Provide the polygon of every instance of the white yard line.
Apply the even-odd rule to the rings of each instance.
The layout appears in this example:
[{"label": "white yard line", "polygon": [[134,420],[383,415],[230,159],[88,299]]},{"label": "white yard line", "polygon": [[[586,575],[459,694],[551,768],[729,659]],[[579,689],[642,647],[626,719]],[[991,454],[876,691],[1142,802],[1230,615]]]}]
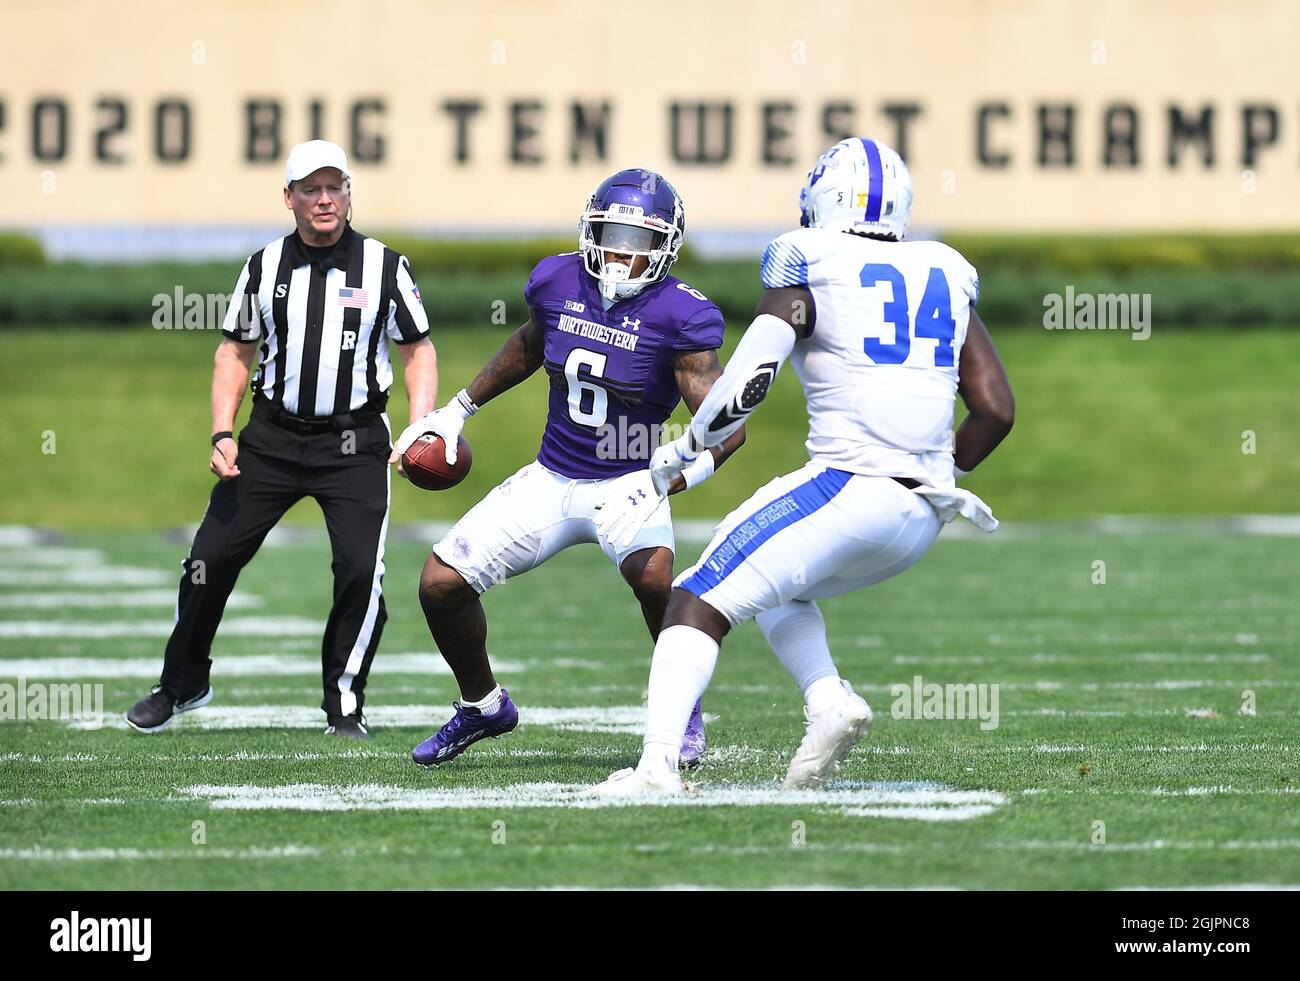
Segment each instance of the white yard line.
[{"label": "white yard line", "polygon": [[97,755],[88,753],[71,753],[54,756],[47,756],[40,754],[28,754],[20,752],[0,753],[0,762],[13,761],[20,761],[32,763],[41,763],[96,762],[100,759]]},{"label": "white yard line", "polygon": [[[174,589],[156,589],[106,592],[82,591],[54,591],[7,593],[0,593],[0,609],[52,609],[118,607],[132,608],[153,606],[170,608],[175,606],[178,592]],[[263,602],[261,598],[235,591],[228,599],[227,608],[243,609],[260,607]]]},{"label": "white yard line", "polygon": [[34,544],[30,547],[16,548],[0,548],[0,566],[6,567],[25,566],[96,566],[104,564],[105,557],[102,551],[94,549],[72,548],[63,546]]},{"label": "white yard line", "polygon": [[180,578],[179,564],[174,574],[153,567],[115,566],[49,569],[20,569],[9,567],[0,567],[0,586],[34,587],[39,586],[67,587],[72,586],[148,586],[166,584],[176,585]]},{"label": "white yard line", "polygon": [[125,861],[148,860],[204,859],[260,860],[264,859],[317,857],[323,854],[323,849],[313,846],[290,845],[266,848],[254,847],[237,849],[196,846],[186,849],[94,848],[90,849],[64,848],[53,849],[40,847],[18,848],[0,848],[0,861]]},{"label": "white yard line", "polygon": [[30,548],[41,544],[47,539],[40,529],[21,525],[0,525],[0,548]]},{"label": "white yard line", "polygon": [[1115,887],[1112,891],[1184,891],[1195,892],[1218,891],[1300,891],[1300,885],[1292,884],[1260,883],[1219,883],[1215,884],[1195,885],[1151,886],[1147,885]]},{"label": "white yard line", "polygon": [[[1162,679],[1140,682],[1109,682],[1105,683],[1044,680],[1029,682],[996,682],[1002,692],[1019,691],[1050,693],[1116,691],[1171,691],[1225,688],[1237,692],[1247,688],[1294,688],[1300,686],[1300,679]],[[910,693],[914,679],[908,678],[888,683],[863,683],[851,678],[855,691],[894,698],[896,688],[905,686]],[[961,681],[975,680],[968,676]]]},{"label": "white yard line", "polygon": [[[173,620],[152,620],[87,622],[74,622],[39,620],[0,621],[0,638],[45,638],[100,639],[127,637],[167,638],[174,627]],[[320,620],[293,616],[268,617],[246,616],[224,619],[219,630],[225,636],[278,636],[319,635],[324,626]]]},{"label": "white yard line", "polygon": [[[253,705],[225,706],[215,704],[181,715],[171,729],[229,730],[268,728],[320,729],[324,724],[324,716],[317,706],[291,705]],[[521,709],[520,726],[533,725],[566,731],[641,735],[644,728],[644,706],[606,706],[550,707],[529,705]],[[374,727],[405,727],[435,729],[450,717],[449,705],[382,705],[365,709],[366,721]],[[110,716],[103,721],[107,727],[127,728],[122,716]],[[69,722],[71,726],[85,728],[87,723]]]},{"label": "white yard line", "polygon": [[913,807],[883,808],[874,807],[852,808],[843,808],[841,813],[848,816],[887,818],[932,822],[949,821],[963,821],[988,815],[997,809],[990,804],[941,808]]},{"label": "white yard line", "polygon": [[519,784],[500,788],[413,788],[379,784],[331,785],[302,783],[265,787],[238,785],[194,785],[178,789],[178,799],[203,800],[216,809],[329,811],[380,810],[493,810],[527,808],[561,808],[585,810],[634,807],[741,807],[786,806],[833,809],[849,816],[931,821],[967,820],[986,815],[1005,803],[1006,796],[992,791],[944,789],[902,789],[881,784],[813,791],[785,791],[772,786],[705,786],[693,794],[636,799],[589,798],[583,795],[583,785],[548,783]]},{"label": "white yard line", "polygon": [[[13,677],[73,679],[90,678],[158,678],[162,665],[161,652],[158,657],[136,658],[81,658],[77,657],[0,659],[0,678]],[[295,654],[267,654],[263,655],[220,655],[214,660],[213,679],[218,686],[222,677],[320,676],[320,658]],[[376,678],[394,674],[450,675],[451,671],[442,657],[436,654],[378,654],[373,663],[372,676]],[[504,673],[521,673],[528,669],[523,662],[501,661],[494,664],[495,669]]]},{"label": "white yard line", "polygon": [[1222,786],[1193,787],[1172,789],[1163,787],[1145,788],[1108,788],[1104,789],[1054,788],[1039,787],[1021,789],[1020,794],[1027,796],[1052,795],[1073,795],[1103,797],[1118,796],[1197,797],[1214,796],[1241,796],[1286,797],[1300,795],[1300,787],[1262,788],[1239,788],[1226,785]]},{"label": "white yard line", "polygon": [[[149,763],[239,762],[262,761],[282,761],[307,762],[323,760],[330,761],[342,759],[383,759],[392,760],[395,755],[391,752],[352,749],[330,752],[269,752],[242,750],[229,753],[205,753],[148,755]],[[27,754],[14,752],[0,755],[0,762],[13,761],[35,764],[59,764],[71,762],[87,763],[98,762],[101,758],[93,754],[70,754],[59,756],[45,756],[41,754]]]},{"label": "white yard line", "polygon": [[1270,663],[1274,658],[1266,654],[1181,654],[1161,652],[1145,652],[1133,653],[1119,651],[1103,655],[1072,655],[1035,653],[1031,654],[967,655],[938,655],[930,656],[896,655],[891,662],[898,665],[977,665],[992,664],[1006,667],[1022,661],[1038,664],[1085,664],[1094,665],[1100,662],[1125,662],[1195,664],[1240,663],[1251,664]]},{"label": "white yard line", "polygon": [[1117,754],[1136,752],[1147,753],[1192,753],[1290,752],[1294,750],[1293,746],[1262,743],[1202,744],[1163,745],[1142,744],[1117,746],[1072,744],[1039,744],[1031,746],[975,747],[963,751],[974,753],[1022,753],[1027,752],[1051,754],[1060,753],[1070,754],[1081,753],[1108,757]]},{"label": "white yard line", "polygon": [[1044,851],[1084,851],[1100,854],[1109,852],[1160,851],[1189,851],[1204,850],[1227,851],[1287,851],[1300,850],[1300,838],[1287,839],[1229,840],[1221,841],[1210,839],[1169,840],[1159,839],[1131,842],[1108,842],[1104,844],[1093,844],[1086,840],[1071,840],[1057,841],[1028,839],[1020,842],[998,843],[995,847],[1011,850]]}]

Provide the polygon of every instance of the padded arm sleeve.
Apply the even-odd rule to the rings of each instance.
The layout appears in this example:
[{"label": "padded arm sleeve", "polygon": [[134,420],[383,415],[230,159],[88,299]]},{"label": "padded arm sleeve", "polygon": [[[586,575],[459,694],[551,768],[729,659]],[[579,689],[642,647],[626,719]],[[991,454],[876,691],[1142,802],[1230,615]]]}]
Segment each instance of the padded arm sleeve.
[{"label": "padded arm sleeve", "polygon": [[772,314],[761,314],[751,324],[718,380],[713,385],[693,418],[690,431],[694,445],[702,449],[720,444],[742,426],[749,415],[765,397],[782,365],[792,351],[796,340],[794,327]]}]

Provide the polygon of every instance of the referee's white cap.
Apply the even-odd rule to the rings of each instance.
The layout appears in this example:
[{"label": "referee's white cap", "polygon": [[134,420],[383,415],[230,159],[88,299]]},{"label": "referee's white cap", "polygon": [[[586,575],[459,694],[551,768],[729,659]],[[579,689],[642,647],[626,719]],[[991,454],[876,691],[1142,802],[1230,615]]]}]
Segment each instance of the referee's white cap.
[{"label": "referee's white cap", "polygon": [[324,140],[312,140],[295,145],[291,150],[286,163],[285,182],[287,186],[294,181],[302,179],[322,168],[330,167],[338,169],[345,177],[350,178],[346,154],[340,145]]}]

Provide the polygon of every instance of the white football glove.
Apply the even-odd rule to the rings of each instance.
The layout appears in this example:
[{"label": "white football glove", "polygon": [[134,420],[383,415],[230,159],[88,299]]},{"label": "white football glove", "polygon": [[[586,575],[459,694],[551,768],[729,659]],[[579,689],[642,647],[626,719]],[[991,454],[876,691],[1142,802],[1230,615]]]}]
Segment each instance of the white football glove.
[{"label": "white football glove", "polygon": [[389,462],[394,462],[401,457],[412,444],[426,433],[433,433],[444,441],[446,463],[454,465],[457,454],[457,444],[465,422],[477,410],[470,399],[463,390],[446,405],[421,416],[402,431],[394,445],[394,450]]},{"label": "white football glove", "polygon": [[666,495],[669,488],[677,476],[701,454],[693,451],[689,431],[677,439],[658,447],[651,458],[650,471],[655,487],[662,495]]},{"label": "white football glove", "polygon": [[666,493],[659,493],[649,469],[643,469],[619,478],[612,483],[609,496],[596,507],[597,513],[597,533],[617,549],[625,548],[631,544],[643,526],[664,504]]},{"label": "white football glove", "polygon": [[689,431],[678,439],[660,446],[653,454],[650,465],[650,471],[656,491],[666,497],[674,480],[680,475],[684,477],[687,489],[694,487],[713,474],[715,463],[711,450],[694,451]]}]

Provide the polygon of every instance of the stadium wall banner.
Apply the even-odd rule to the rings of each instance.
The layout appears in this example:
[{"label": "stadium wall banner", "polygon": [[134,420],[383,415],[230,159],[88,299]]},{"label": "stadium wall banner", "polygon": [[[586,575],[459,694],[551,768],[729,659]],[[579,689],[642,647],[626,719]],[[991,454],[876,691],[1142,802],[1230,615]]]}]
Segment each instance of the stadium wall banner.
[{"label": "stadium wall banner", "polygon": [[814,156],[836,139],[865,133],[895,145],[913,169],[918,224],[956,229],[1285,228],[1300,223],[1300,4],[1221,0],[1061,3],[1050,0],[928,0],[896,5],[842,2],[659,2],[649,36],[617,5],[511,0],[474,6],[390,0],[361,9],[340,0],[264,4],[243,0],[197,7],[147,0],[113,6],[79,0],[9,1],[6,6],[0,98],[0,158],[5,224],[264,223],[280,220],[283,155],[295,141],[322,136],[345,145],[356,169],[355,212],[370,227],[569,227],[597,180],[625,165],[658,168],[683,191],[691,223],[739,229],[788,226],[797,218],[798,188]]}]

